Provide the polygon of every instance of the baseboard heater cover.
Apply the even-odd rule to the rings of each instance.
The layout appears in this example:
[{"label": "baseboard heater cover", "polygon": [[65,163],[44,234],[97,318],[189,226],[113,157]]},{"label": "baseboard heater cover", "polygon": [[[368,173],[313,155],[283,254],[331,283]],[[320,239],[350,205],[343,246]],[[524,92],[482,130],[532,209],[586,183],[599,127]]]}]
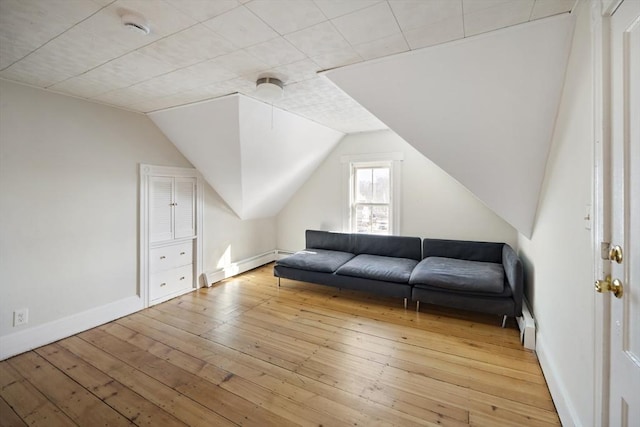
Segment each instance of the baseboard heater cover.
[{"label": "baseboard heater cover", "polygon": [[517,323],[520,330],[520,339],[525,348],[535,350],[536,346],[536,332],[535,321],[530,311],[528,302],[526,298],[523,298],[522,316],[516,318]]}]

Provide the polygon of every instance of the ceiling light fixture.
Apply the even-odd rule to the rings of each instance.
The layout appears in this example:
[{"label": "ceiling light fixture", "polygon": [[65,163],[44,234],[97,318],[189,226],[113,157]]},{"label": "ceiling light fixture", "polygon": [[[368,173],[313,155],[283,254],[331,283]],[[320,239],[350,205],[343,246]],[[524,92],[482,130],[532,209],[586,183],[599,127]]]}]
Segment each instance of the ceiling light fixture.
[{"label": "ceiling light fixture", "polygon": [[128,29],[137,33],[144,35],[148,35],[150,32],[150,28],[144,17],[135,13],[127,13],[122,15],[121,19],[124,26]]},{"label": "ceiling light fixture", "polygon": [[261,77],[256,82],[256,94],[262,99],[269,102],[274,102],[282,97],[284,84],[280,79],[273,77]]}]

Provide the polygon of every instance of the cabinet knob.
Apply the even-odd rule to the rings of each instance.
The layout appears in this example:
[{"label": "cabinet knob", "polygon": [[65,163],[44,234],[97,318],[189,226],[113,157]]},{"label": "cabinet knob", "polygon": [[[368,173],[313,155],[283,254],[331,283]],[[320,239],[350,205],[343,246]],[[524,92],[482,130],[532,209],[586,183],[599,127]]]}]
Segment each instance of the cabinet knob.
[{"label": "cabinet knob", "polygon": [[180,252],[180,255],[185,255],[185,252]]},{"label": "cabinet knob", "polygon": [[160,259],[166,259],[166,256],[160,256]]},{"label": "cabinet knob", "polygon": [[184,280],[185,278],[183,275],[182,278],[181,276],[179,280]]},{"label": "cabinet knob", "polygon": [[162,283],[161,282],[160,287],[162,287],[166,286],[166,283]]}]

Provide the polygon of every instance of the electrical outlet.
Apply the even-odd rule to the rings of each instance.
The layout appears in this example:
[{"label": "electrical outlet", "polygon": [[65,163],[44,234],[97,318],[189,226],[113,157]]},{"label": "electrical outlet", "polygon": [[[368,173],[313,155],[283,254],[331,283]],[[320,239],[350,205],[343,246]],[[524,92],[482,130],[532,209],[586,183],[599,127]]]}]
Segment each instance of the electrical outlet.
[{"label": "electrical outlet", "polygon": [[14,311],[14,319],[13,325],[14,327],[29,323],[28,322],[28,311],[27,307],[22,309],[18,309]]}]

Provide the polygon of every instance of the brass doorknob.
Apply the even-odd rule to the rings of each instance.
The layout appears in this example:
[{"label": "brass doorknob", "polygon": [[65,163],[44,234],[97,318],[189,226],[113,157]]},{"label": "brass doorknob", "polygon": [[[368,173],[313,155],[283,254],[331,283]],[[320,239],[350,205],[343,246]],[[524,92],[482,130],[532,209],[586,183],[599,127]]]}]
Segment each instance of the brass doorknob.
[{"label": "brass doorknob", "polygon": [[619,264],[621,264],[623,260],[623,252],[621,247],[617,245],[612,247],[611,248],[609,252],[609,260],[617,262]]},{"label": "brass doorknob", "polygon": [[612,292],[616,298],[622,298],[623,294],[623,287],[622,283],[619,279],[615,279],[614,278],[612,282],[610,275],[604,280],[597,280],[595,283],[595,288],[597,292],[602,293],[608,292]]}]

